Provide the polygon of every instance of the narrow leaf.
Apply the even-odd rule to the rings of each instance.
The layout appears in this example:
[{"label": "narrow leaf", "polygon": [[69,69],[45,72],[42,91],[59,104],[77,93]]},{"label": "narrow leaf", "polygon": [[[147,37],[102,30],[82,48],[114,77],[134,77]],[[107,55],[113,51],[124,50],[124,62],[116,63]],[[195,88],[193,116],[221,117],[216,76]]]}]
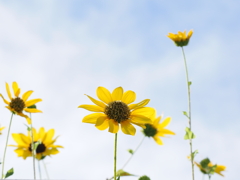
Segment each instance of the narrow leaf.
[{"label": "narrow leaf", "polygon": [[128,149],[128,152],[133,155],[134,153],[135,152],[131,149]]},{"label": "narrow leaf", "polygon": [[185,111],[183,111],[183,115],[184,115],[188,118],[189,118],[188,113]]},{"label": "narrow leaf", "polygon": [[192,82],[190,81],[188,81],[188,86],[192,85]]},{"label": "narrow leaf", "polygon": [[14,174],[14,169],[12,168],[9,170],[8,170],[5,176],[5,179]]}]

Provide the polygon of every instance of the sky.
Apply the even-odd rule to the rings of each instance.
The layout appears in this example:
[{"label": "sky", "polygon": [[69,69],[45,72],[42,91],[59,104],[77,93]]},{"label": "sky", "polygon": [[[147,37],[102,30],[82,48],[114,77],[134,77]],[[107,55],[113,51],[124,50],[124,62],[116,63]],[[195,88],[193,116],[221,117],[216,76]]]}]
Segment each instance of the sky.
[{"label": "sky", "polygon": [[[46,158],[45,162],[51,179],[66,179],[99,180],[109,178],[113,175],[113,151],[114,135],[106,131],[100,131],[91,124],[82,123],[82,118],[91,112],[76,107],[82,104],[92,104],[84,93],[96,98],[96,87],[103,86],[111,91],[120,85],[125,91],[132,90],[137,94],[137,102],[147,99],[151,99],[148,107],[154,107],[159,115],[170,116],[172,120],[168,128],[177,134],[174,136],[163,138],[164,146],[159,146],[150,138],[145,138],[143,143],[124,170],[138,176],[147,175],[152,179],[165,179],[169,180],[182,179],[191,179],[191,170],[190,163],[186,157],[189,155],[189,143],[183,139],[188,122],[182,111],[187,111],[187,94],[184,65],[181,50],[166,36],[168,33],[193,29],[194,33],[189,44],[185,49],[189,72],[189,76],[192,83],[191,89],[192,107],[192,128],[197,137],[193,142],[193,149],[199,152],[195,159],[198,162],[207,157],[214,163],[227,166],[224,176],[214,175],[212,180],[237,180],[240,163],[240,130],[239,112],[240,106],[239,53],[240,26],[239,22],[240,10],[240,2],[236,0],[208,1],[192,1],[188,0],[178,1],[149,0],[131,1],[127,0],[117,1],[103,0],[95,1],[61,0],[23,1],[5,0],[0,0],[0,93],[6,98],[5,82],[18,82],[22,92],[33,90],[32,99],[40,97],[43,101],[36,105],[43,113],[32,114],[34,128],[55,129],[55,136],[59,135],[56,144],[64,146],[60,153]],[[32,158],[24,160],[16,155],[14,148],[8,146],[5,169],[15,168],[12,179],[33,179]],[[119,131],[117,168],[121,168],[130,156],[126,149],[135,149],[143,137],[140,128],[136,127],[137,131],[135,136],[126,135]],[[24,118],[14,115],[11,133],[27,133]],[[1,102],[0,107],[0,125],[8,127],[11,114]],[[2,159],[7,132],[6,128],[0,138],[0,154]],[[203,179],[201,172],[195,167],[195,179]],[[46,174],[41,163],[42,178],[46,179]],[[137,176],[121,178],[128,180],[137,180]],[[10,136],[9,144],[16,144]]]}]

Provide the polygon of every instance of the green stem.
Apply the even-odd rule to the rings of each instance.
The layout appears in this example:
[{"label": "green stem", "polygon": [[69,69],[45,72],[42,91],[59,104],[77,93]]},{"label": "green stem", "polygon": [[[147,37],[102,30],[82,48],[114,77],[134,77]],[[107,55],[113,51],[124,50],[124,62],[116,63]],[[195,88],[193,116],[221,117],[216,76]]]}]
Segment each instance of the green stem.
[{"label": "green stem", "polygon": [[50,179],[49,176],[46,165],[44,161],[45,160],[42,160],[44,167],[47,177],[48,180]]},{"label": "green stem", "polygon": [[135,149],[133,153],[127,161],[122,168],[123,170],[132,158],[133,156],[137,151],[143,142],[145,138],[145,136],[143,136],[143,137],[136,149]]},{"label": "green stem", "polygon": [[34,180],[36,180],[36,176],[35,163],[35,152],[34,141],[33,130],[32,121],[31,112],[30,114],[30,118],[31,120],[30,127],[31,131],[30,129],[31,139],[31,145],[33,160],[33,168],[34,176]]},{"label": "green stem", "polygon": [[2,164],[2,179],[3,179],[5,175],[4,176],[4,171],[5,159],[7,147],[9,137],[10,131],[11,126],[14,113],[12,113],[9,125],[8,130],[6,143],[4,151],[3,159]]},{"label": "green stem", "polygon": [[[182,51],[184,59],[185,68],[186,72],[186,80],[187,84],[188,98],[188,112],[189,126],[190,132],[191,130],[191,105],[190,90],[190,83],[188,75],[188,70],[187,65],[186,58],[183,47],[182,46]],[[193,158],[192,158],[191,159],[192,173],[192,180],[194,180],[194,167]],[[190,137],[189,141],[190,147],[190,153],[191,157],[192,157],[192,139]]]},{"label": "green stem", "polygon": [[42,179],[41,170],[40,164],[40,160],[38,160],[38,167],[40,180]]},{"label": "green stem", "polygon": [[116,180],[116,168],[117,154],[117,133],[115,133],[114,147],[114,180]]}]

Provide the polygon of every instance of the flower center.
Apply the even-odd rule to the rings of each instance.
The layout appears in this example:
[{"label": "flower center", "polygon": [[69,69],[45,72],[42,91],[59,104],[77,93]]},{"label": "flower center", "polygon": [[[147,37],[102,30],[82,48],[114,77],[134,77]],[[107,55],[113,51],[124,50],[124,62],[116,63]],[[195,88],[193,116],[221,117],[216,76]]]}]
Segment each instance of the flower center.
[{"label": "flower center", "polygon": [[130,110],[128,106],[124,103],[120,101],[114,101],[110,103],[109,102],[108,106],[106,106],[104,113],[109,117],[107,118],[112,119],[119,123],[128,119],[130,115]]},{"label": "flower center", "polygon": [[17,97],[15,99],[14,97],[11,101],[9,106],[13,109],[14,109],[14,111],[18,112],[16,113],[21,113],[23,110],[25,106],[25,104],[23,100],[21,98]]},{"label": "flower center", "polygon": [[143,130],[143,134],[144,132],[145,136],[150,137],[152,137],[156,135],[157,131],[157,129],[151,125],[149,124],[145,124],[146,128]]},{"label": "flower center", "polygon": [[[38,144],[36,151],[36,153],[43,153],[46,149],[46,147],[43,143],[39,143],[41,144]],[[28,149],[30,149],[28,150],[32,152],[31,143]],[[34,143],[37,143],[37,141],[34,141]]]}]

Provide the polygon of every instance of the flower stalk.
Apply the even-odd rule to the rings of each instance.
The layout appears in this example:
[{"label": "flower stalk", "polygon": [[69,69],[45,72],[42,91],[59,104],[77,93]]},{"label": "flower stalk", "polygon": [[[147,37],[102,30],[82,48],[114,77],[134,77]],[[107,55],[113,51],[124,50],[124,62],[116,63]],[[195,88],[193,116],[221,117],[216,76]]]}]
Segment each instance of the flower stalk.
[{"label": "flower stalk", "polygon": [[117,156],[117,133],[115,133],[114,147],[114,180],[116,180],[116,176],[117,176],[116,172],[117,166],[116,168]]},{"label": "flower stalk", "polygon": [[35,154],[36,150],[35,152],[34,141],[33,130],[32,119],[31,114],[30,112],[30,117],[31,121],[30,126],[31,142],[31,146],[33,159],[33,166],[34,180],[36,180],[36,176],[35,163]]},{"label": "flower stalk", "polygon": [[4,151],[3,159],[2,164],[2,177],[0,178],[4,179],[5,178],[4,175],[5,177],[4,172],[5,159],[7,147],[9,137],[10,131],[11,126],[14,113],[12,113],[11,116],[10,123],[9,124],[7,136],[6,143]]},{"label": "flower stalk", "polygon": [[[191,82],[189,80],[188,74],[188,70],[187,65],[186,58],[183,46],[181,47],[184,59],[184,62],[186,74],[187,89],[188,99],[188,115],[187,115],[189,122],[189,129],[191,133],[191,97],[190,90]],[[193,153],[192,148],[192,138],[189,138],[190,150],[191,159],[192,175],[192,180],[194,180],[194,166],[192,154]]]}]

